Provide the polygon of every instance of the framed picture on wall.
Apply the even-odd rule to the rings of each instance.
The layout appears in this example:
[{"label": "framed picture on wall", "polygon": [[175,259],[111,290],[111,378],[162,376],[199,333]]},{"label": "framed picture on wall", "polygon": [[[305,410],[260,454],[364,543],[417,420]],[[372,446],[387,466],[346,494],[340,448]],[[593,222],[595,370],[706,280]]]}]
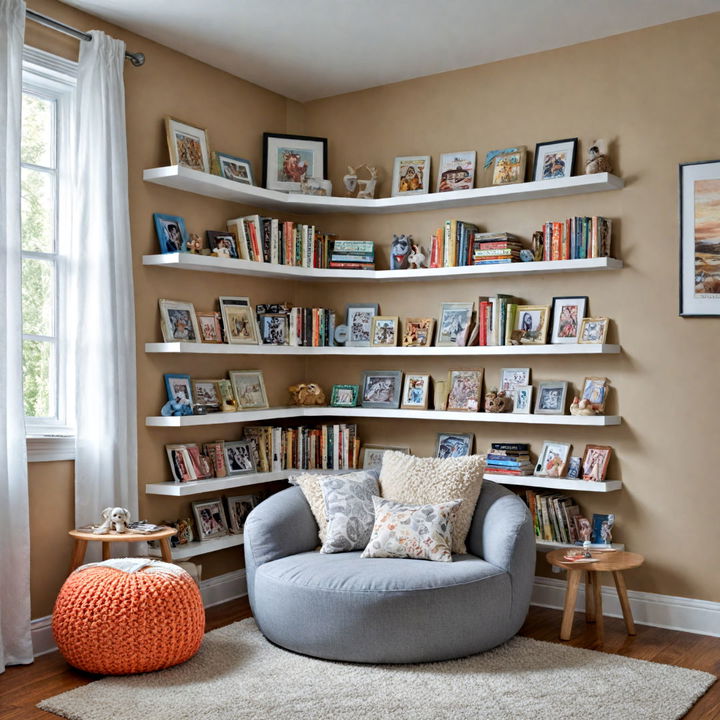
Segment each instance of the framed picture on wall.
[{"label": "framed picture on wall", "polygon": [[533,181],[567,178],[572,175],[574,161],[577,151],[577,138],[540,143],[536,144],[533,174]]},{"label": "framed picture on wall", "polygon": [[209,145],[207,131],[190,125],[170,116],[166,116],[165,120],[167,139],[171,165],[179,165],[203,172],[210,172]]},{"label": "framed picture on wall", "polygon": [[250,161],[242,158],[238,158],[221,152],[214,152],[212,155],[212,173],[233,181],[251,185],[253,184],[252,171]]},{"label": "framed picture on wall", "polygon": [[720,160],[680,164],[680,317],[720,316]]},{"label": "framed picture on wall", "polygon": [[301,181],[311,178],[327,179],[328,169],[327,139],[323,138],[295,135],[267,133],[263,133],[263,186],[270,189],[288,192],[300,192]]},{"label": "framed picture on wall", "polygon": [[404,156],[395,158],[394,162],[391,195],[395,196],[417,194],[424,194],[429,193],[431,156]]},{"label": "framed picture on wall", "polygon": [[437,192],[472,189],[474,186],[476,151],[464,151],[441,154],[439,164],[437,186]]}]

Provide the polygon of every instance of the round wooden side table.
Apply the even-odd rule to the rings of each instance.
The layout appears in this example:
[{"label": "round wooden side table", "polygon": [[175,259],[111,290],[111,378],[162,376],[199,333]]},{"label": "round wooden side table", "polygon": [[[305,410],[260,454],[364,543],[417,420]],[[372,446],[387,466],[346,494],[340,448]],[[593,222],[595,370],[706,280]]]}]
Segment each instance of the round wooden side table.
[{"label": "round wooden side table", "polygon": [[87,547],[88,541],[98,541],[102,543],[102,560],[110,560],[110,544],[117,542],[146,542],[152,540],[159,541],[163,561],[172,563],[171,549],[168,538],[178,532],[173,528],[165,527],[153,533],[145,534],[127,532],[123,533],[117,533],[113,531],[107,534],[101,535],[79,530],[70,530],[69,535],[74,538],[75,542],[69,572],[71,573],[83,563]]},{"label": "round wooden side table", "polygon": [[635,635],[636,632],[622,571],[638,567],[644,563],[644,557],[640,554],[622,551],[591,551],[592,558],[597,558],[599,562],[587,562],[567,561],[562,558],[571,548],[552,550],[546,554],[546,559],[551,565],[566,570],[568,574],[567,585],[560,634],[560,640],[570,640],[578,588],[584,572],[585,574],[585,586],[586,622],[595,622],[598,642],[602,642],[604,633],[602,607],[600,572],[612,572],[628,635]]}]

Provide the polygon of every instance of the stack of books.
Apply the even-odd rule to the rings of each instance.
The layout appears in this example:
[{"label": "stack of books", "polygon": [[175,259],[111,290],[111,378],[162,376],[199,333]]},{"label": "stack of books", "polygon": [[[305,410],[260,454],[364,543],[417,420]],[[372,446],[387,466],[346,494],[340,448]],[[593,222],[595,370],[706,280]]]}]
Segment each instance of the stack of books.
[{"label": "stack of books", "polygon": [[332,251],[328,267],[336,269],[374,270],[375,266],[374,249],[374,241],[366,241],[335,240],[332,244]]},{"label": "stack of books", "polygon": [[530,460],[529,443],[492,443],[490,451],[487,456],[486,469],[488,473],[502,474],[516,476],[524,476],[531,475],[533,471],[533,465]]},{"label": "stack of books", "polygon": [[472,241],[471,256],[471,264],[476,265],[511,263],[520,261],[521,244],[513,234],[501,232],[503,233],[475,233]]},{"label": "stack of books", "polygon": [[612,220],[601,216],[568,218],[563,222],[546,222],[543,226],[543,260],[547,261],[606,257],[610,256],[612,226]]}]

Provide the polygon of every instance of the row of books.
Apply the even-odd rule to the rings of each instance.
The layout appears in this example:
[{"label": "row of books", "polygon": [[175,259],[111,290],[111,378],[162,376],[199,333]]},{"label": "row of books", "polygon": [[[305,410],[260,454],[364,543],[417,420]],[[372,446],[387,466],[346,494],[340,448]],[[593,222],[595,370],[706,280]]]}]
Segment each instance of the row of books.
[{"label": "row of books", "polygon": [[525,476],[532,475],[534,467],[530,459],[530,445],[527,443],[492,443],[490,451],[487,455],[486,466],[488,472],[516,476]]},{"label": "row of books", "polygon": [[478,303],[478,320],[477,324],[478,332],[478,346],[491,346],[510,345],[511,335],[515,325],[518,304],[513,302],[513,295],[499,294],[493,297],[480,297]]},{"label": "row of books", "polygon": [[375,266],[374,241],[334,240],[332,246],[330,261],[328,267],[338,269],[374,270]]},{"label": "row of books", "polygon": [[256,305],[256,311],[260,332],[261,343],[266,344],[318,347],[325,347],[334,345],[334,336],[336,324],[336,312],[327,308],[292,307],[286,303],[276,305]]},{"label": "row of books", "polygon": [[549,261],[606,257],[610,256],[612,228],[612,220],[601,216],[567,218],[564,222],[546,222],[543,226],[542,232],[543,238],[543,260]]}]

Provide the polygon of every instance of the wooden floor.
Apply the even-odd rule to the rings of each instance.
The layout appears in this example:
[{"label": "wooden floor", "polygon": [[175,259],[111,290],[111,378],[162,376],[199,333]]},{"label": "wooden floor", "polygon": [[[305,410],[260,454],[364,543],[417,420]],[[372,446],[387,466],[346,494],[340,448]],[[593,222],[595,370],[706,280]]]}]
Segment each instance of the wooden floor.
[{"label": "wooden floor", "polygon": [[[583,613],[576,613],[572,638],[568,644],[577,647],[592,649],[640,659],[707,671],[720,676],[720,638],[711,637],[638,625],[636,637],[627,637],[622,619],[605,618],[605,644],[600,648],[595,641],[593,626],[585,624]],[[90,682],[98,678],[70,668],[58,653],[54,652],[40,657],[32,665],[10,667],[0,677],[0,720],[17,720],[52,719],[58,716],[35,709],[35,704],[41,700]],[[561,611],[532,607],[520,634],[540,640],[558,642]],[[208,631],[252,615],[246,598],[209,609],[206,614]],[[720,682],[716,682],[686,716],[686,720],[720,720]]]}]

